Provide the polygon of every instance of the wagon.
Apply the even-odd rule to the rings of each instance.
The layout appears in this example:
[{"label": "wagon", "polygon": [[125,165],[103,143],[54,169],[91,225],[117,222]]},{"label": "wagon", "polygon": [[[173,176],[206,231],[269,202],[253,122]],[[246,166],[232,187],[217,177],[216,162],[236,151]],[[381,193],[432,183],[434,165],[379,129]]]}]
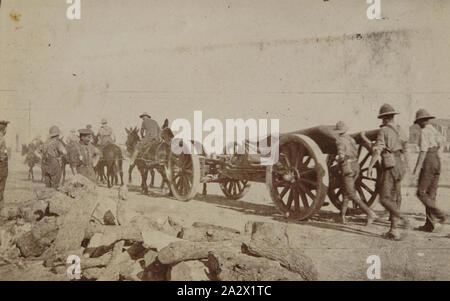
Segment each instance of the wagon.
[{"label": "wagon", "polygon": [[[178,155],[172,152],[168,156],[166,164],[166,171],[172,192],[178,200],[187,201],[194,197],[201,183],[218,183],[222,191],[227,198],[234,200],[241,199],[248,191],[252,182],[265,183],[276,208],[286,217],[298,220],[304,220],[310,217],[322,207],[327,196],[336,208],[341,209],[343,198],[343,192],[339,174],[339,167],[335,158],[337,152],[336,141],[337,135],[332,126],[319,126],[279,135],[279,159],[276,164],[268,166],[261,164],[261,154],[227,154],[210,157],[202,150],[199,155],[182,153]],[[365,137],[358,133],[352,134],[358,145],[358,159],[361,169],[356,184],[356,189],[362,201],[370,207],[374,202],[378,194],[377,188],[381,177],[380,164],[376,164],[372,178],[368,174],[368,166],[371,159],[371,142],[376,139],[377,130],[365,131]],[[348,214],[359,214],[361,210],[356,203],[348,207]],[[203,147],[198,143],[190,141],[196,147]],[[235,144],[227,147],[238,147]],[[180,145],[187,142],[179,141]],[[244,145],[248,148],[248,141]]]}]

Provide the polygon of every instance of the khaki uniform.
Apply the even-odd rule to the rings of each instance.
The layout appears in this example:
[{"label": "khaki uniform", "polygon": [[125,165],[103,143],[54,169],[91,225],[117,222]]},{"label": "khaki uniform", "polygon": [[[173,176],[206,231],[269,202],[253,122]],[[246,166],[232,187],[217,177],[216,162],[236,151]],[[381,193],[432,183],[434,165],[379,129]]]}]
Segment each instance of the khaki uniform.
[{"label": "khaki uniform", "polygon": [[94,182],[96,182],[96,176],[94,168],[99,159],[101,155],[100,151],[90,143],[88,145],[78,142],[75,145],[77,156],[74,164],[78,173],[84,176]]},{"label": "khaki uniform", "polygon": [[358,205],[368,216],[374,216],[373,211],[361,200],[356,191],[355,184],[360,172],[360,167],[358,161],[358,148],[354,139],[346,134],[344,135],[340,135],[337,140],[337,149],[338,159],[341,169],[341,174],[343,186],[343,204],[341,210],[341,215],[344,222],[345,222],[345,214],[348,206],[348,202],[352,201]]},{"label": "khaki uniform", "polygon": [[421,134],[419,140],[419,147],[421,152],[426,152],[426,156],[420,171],[418,185],[417,195],[419,199],[424,205],[426,209],[426,222],[424,226],[427,230],[434,231],[436,220],[441,220],[445,218],[445,213],[436,207],[436,198],[441,169],[441,162],[438,153],[439,148],[442,143],[442,137],[432,125],[428,124],[421,130]]},{"label": "khaki uniform", "polygon": [[57,188],[60,184],[62,172],[61,165],[61,157],[67,153],[65,148],[63,144],[58,137],[54,137],[49,139],[43,144],[42,149],[42,165],[44,173],[44,180],[46,187],[50,187]]},{"label": "khaki uniform", "polygon": [[112,128],[106,125],[102,125],[99,130],[98,133],[98,143],[100,147],[103,147],[108,144],[112,144],[115,143],[115,137]]},{"label": "khaki uniform", "polygon": [[390,212],[391,229],[394,229],[398,227],[399,220],[403,218],[400,212],[401,198],[401,182],[406,172],[406,164],[404,156],[405,151],[403,147],[407,140],[407,137],[400,127],[391,124],[382,126],[378,133],[376,143],[375,141],[374,149],[379,151],[382,155],[385,152],[391,152],[394,156],[395,164],[392,168],[386,169],[383,167],[379,198],[380,202],[384,208]]},{"label": "khaki uniform", "polygon": [[4,205],[4,193],[6,182],[8,175],[8,153],[4,137],[0,137],[0,207],[1,209]]},{"label": "khaki uniform", "polygon": [[158,143],[160,139],[160,135],[161,131],[160,127],[156,121],[152,119],[148,118],[143,120],[141,127],[141,131],[143,138],[136,146],[136,154],[139,154],[143,152]]}]

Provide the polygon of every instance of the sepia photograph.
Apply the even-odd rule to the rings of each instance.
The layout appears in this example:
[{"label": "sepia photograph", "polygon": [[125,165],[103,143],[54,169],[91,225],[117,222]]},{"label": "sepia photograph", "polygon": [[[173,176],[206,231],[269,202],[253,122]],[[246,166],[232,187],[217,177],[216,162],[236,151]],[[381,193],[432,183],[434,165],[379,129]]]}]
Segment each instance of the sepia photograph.
[{"label": "sepia photograph", "polygon": [[[207,298],[220,295],[277,296],[276,283],[288,281],[450,281],[450,0],[0,0],[0,281],[175,281],[170,295]],[[220,286],[213,288],[207,281],[220,282]]]}]

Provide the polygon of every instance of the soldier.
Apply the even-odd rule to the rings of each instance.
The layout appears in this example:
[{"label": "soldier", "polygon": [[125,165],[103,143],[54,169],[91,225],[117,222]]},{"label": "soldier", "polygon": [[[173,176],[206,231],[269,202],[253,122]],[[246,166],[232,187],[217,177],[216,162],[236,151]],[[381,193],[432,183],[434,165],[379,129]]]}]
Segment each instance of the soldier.
[{"label": "soldier", "polygon": [[106,119],[102,119],[101,124],[101,126],[98,132],[98,144],[102,149],[105,145],[115,143],[115,136],[111,127],[110,127],[106,124],[108,123]]},{"label": "soldier", "polygon": [[147,148],[148,148],[154,144],[159,142],[161,129],[157,122],[151,118],[151,116],[146,112],[138,116],[143,119],[141,127],[141,135],[142,139],[136,146],[136,148],[131,158],[131,162],[135,161],[139,153]]},{"label": "soldier", "polygon": [[60,134],[60,129],[56,126],[52,126],[49,130],[49,139],[43,144],[42,149],[42,165],[44,173],[44,180],[47,187],[58,188],[61,180],[62,171],[61,166],[61,156],[68,154],[63,144],[59,138]]},{"label": "soldier", "polygon": [[337,159],[340,164],[344,195],[340,216],[341,223],[346,224],[346,219],[345,217],[349,201],[355,202],[367,215],[366,225],[370,225],[377,217],[375,213],[360,199],[356,192],[355,184],[360,172],[360,167],[358,161],[358,148],[356,142],[350,135],[346,134],[348,128],[343,121],[339,121],[336,125],[335,130],[339,135],[336,142],[337,144]]},{"label": "soldier", "polygon": [[7,130],[7,126],[9,122],[10,121],[1,120],[0,123],[0,210],[4,205],[4,193],[6,182],[8,175],[8,153],[5,141],[5,137]]},{"label": "soldier", "polygon": [[399,220],[403,221],[404,225],[409,229],[409,221],[400,213],[401,195],[401,182],[406,172],[408,161],[406,144],[408,139],[400,127],[394,123],[394,116],[399,114],[390,104],[385,104],[381,106],[378,117],[383,123],[378,133],[376,141],[373,150],[373,156],[369,165],[368,174],[372,176],[373,167],[378,160],[382,157],[382,166],[383,170],[380,191],[380,203],[389,211],[391,224],[390,230],[381,236],[387,239],[400,240],[401,238],[398,230]]},{"label": "soldier", "polygon": [[66,142],[68,145],[78,141],[79,139],[77,133],[78,132],[74,129],[73,128],[70,132],[69,136],[66,138]]},{"label": "soldier", "polygon": [[441,169],[441,164],[439,154],[438,152],[443,143],[443,138],[439,133],[429,122],[429,121],[435,117],[431,115],[424,109],[419,109],[416,114],[416,118],[414,123],[419,125],[421,129],[419,140],[419,147],[420,151],[413,174],[415,176],[419,175],[417,195],[419,199],[424,205],[426,209],[426,221],[424,225],[415,229],[418,230],[428,232],[434,232],[437,220],[442,224],[446,219],[445,213],[436,207],[436,197]]},{"label": "soldier", "polygon": [[76,145],[76,149],[78,157],[76,159],[77,162],[75,164],[77,173],[82,175],[94,182],[96,182],[96,175],[94,169],[97,164],[101,154],[99,150],[90,143],[91,139],[91,134],[89,130],[85,129],[79,130],[80,140]]}]

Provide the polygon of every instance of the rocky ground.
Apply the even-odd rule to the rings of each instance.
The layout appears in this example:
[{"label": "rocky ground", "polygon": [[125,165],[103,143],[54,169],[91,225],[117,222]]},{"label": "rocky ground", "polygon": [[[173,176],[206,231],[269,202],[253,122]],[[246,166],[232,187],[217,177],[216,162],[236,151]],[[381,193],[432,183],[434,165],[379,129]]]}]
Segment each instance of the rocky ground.
[{"label": "rocky ground", "polygon": [[[397,242],[384,240],[378,236],[388,230],[387,217],[366,228],[363,216],[351,216],[349,225],[340,225],[334,221],[337,211],[330,204],[308,221],[300,222],[286,221],[275,209],[263,184],[253,184],[251,190],[241,201],[230,201],[225,198],[216,184],[208,185],[208,194],[185,203],[166,196],[156,187],[147,195],[142,195],[137,189],[140,179],[136,170],[133,176],[133,183],[128,185],[128,192],[119,195],[118,188],[95,187],[83,178],[70,176],[60,192],[45,189],[40,181],[27,181],[27,171],[19,155],[15,153],[10,163],[10,171],[5,194],[7,208],[1,212],[0,229],[0,280],[68,280],[66,258],[70,255],[80,256],[83,279],[104,280],[367,280],[367,256],[378,255],[381,261],[381,280],[450,280],[450,226],[445,225],[436,233],[409,231],[403,241]],[[424,223],[424,209],[415,196],[415,189],[407,179],[403,192],[403,208],[414,227]],[[446,153],[439,194],[439,205],[450,213],[450,159]],[[374,208],[382,215],[384,211],[377,203]],[[40,171],[36,167],[35,173],[39,179]]]}]

